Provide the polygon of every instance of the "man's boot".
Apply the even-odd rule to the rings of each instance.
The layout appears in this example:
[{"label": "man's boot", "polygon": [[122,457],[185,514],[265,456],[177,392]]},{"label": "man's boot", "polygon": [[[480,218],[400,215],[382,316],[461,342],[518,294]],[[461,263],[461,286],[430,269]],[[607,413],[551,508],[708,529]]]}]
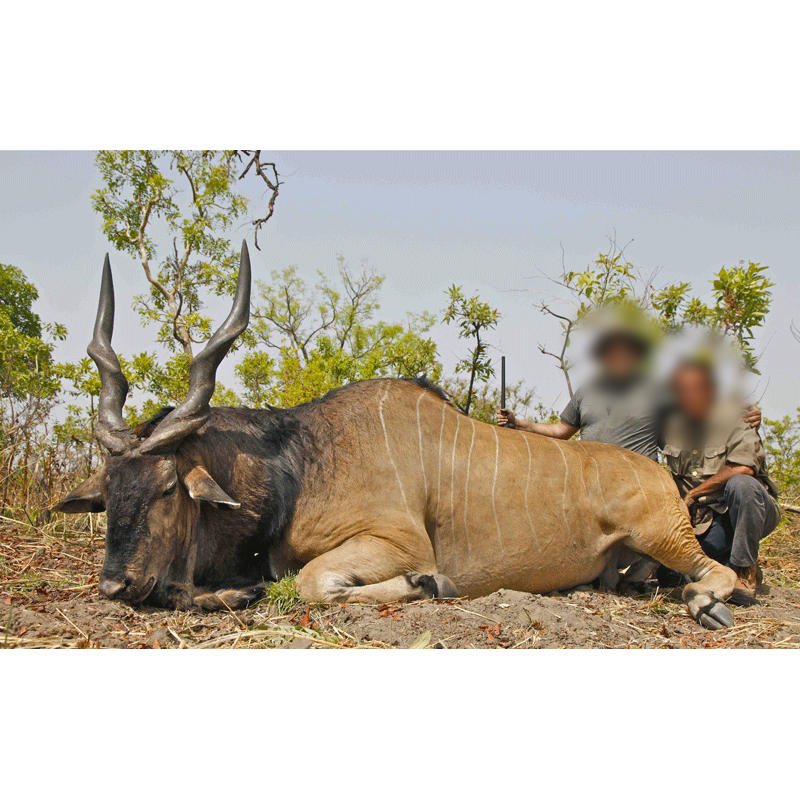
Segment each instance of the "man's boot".
[{"label": "man's boot", "polygon": [[738,605],[747,606],[753,605],[757,603],[756,596],[757,589],[760,582],[759,577],[760,570],[756,564],[748,567],[742,567],[731,565],[737,577],[733,593],[730,598],[730,602]]}]

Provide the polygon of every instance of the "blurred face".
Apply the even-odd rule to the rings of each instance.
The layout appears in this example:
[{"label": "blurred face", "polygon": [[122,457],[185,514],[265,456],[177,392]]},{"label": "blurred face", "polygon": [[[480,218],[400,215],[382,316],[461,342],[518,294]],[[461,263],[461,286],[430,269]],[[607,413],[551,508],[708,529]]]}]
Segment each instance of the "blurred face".
[{"label": "blurred face", "polygon": [[707,418],[714,402],[714,388],[705,372],[701,369],[691,368],[681,368],[674,374],[673,385],[675,400],[679,408],[685,416],[694,421],[701,422]]},{"label": "blurred face", "polygon": [[617,340],[609,343],[604,349],[600,356],[600,363],[605,373],[613,378],[622,379],[630,377],[637,371],[642,361],[642,357],[637,349],[626,340]]}]

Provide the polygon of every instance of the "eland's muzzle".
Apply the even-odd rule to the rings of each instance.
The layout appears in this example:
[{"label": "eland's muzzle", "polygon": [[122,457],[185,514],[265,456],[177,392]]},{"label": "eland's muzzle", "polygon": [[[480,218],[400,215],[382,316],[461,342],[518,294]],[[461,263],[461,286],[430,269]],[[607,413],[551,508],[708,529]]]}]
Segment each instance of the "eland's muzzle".
[{"label": "eland's muzzle", "polygon": [[122,582],[108,579],[103,579],[100,582],[98,587],[100,594],[109,599],[114,599],[126,588],[126,584]]}]

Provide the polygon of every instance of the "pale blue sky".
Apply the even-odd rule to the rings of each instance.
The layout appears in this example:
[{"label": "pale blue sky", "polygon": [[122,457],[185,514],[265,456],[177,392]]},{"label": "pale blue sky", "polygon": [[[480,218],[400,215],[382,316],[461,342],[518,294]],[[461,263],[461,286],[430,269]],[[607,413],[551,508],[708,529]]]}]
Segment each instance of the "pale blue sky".
[{"label": "pale blue sky", "polygon": [[[334,271],[338,252],[354,264],[364,257],[386,277],[382,314],[392,320],[409,311],[439,311],[445,303],[445,290],[452,282],[479,293],[505,315],[492,341],[507,358],[510,378],[524,377],[544,402],[561,407],[565,402],[563,379],[535,344],[554,341],[555,328],[531,306],[535,296],[510,289],[548,289],[545,281],[534,278],[539,268],[554,275],[560,270],[562,243],[568,268],[580,268],[595,257],[615,230],[620,244],[632,240],[627,256],[647,270],[662,266],[662,280],[690,280],[706,296],[712,271],[746,258],[769,264],[777,286],[770,322],[758,338],[764,376],[762,405],[769,416],[787,413],[799,405],[800,345],[789,334],[790,321],[800,322],[800,153],[677,152],[280,152],[273,154],[284,180],[275,216],[262,235],[262,252],[252,251],[256,277],[268,278],[270,270],[295,264],[309,281],[318,269]],[[103,255],[108,248],[88,197],[99,184],[92,152],[1,152],[0,157],[0,262],[18,265],[40,289],[37,309],[44,319],[64,322],[70,335],[58,352],[64,360],[81,357],[90,338]],[[141,268],[126,256],[112,253],[118,295],[115,345],[121,353],[154,348],[154,331],[141,328],[129,300],[145,287]],[[461,346],[443,326],[435,332],[446,367],[451,366]],[[220,319],[224,307],[215,301],[212,308]],[[221,371],[222,380],[230,379],[229,363]]]}]

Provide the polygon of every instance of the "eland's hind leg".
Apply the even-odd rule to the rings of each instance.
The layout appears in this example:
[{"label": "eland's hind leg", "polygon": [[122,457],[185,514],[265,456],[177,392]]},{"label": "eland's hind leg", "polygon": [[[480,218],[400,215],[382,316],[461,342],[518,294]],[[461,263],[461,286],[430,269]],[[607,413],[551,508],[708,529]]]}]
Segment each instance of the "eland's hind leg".
[{"label": "eland's hind leg", "polygon": [[438,574],[434,556],[429,542],[415,535],[392,531],[361,534],[348,540],[338,547],[314,559],[304,566],[297,578],[297,589],[303,599],[316,602],[363,603],[386,603],[459,596],[455,586],[446,576]]},{"label": "eland's hind leg", "polygon": [[625,543],[632,548],[655,559],[667,567],[690,577],[693,582],[684,587],[683,598],[695,620],[705,627],[713,630],[733,626],[733,615],[723,602],[732,594],[736,578],[734,572],[705,555],[698,543],[683,504],[676,493],[669,495],[669,500],[659,517],[642,531],[631,533]]}]

